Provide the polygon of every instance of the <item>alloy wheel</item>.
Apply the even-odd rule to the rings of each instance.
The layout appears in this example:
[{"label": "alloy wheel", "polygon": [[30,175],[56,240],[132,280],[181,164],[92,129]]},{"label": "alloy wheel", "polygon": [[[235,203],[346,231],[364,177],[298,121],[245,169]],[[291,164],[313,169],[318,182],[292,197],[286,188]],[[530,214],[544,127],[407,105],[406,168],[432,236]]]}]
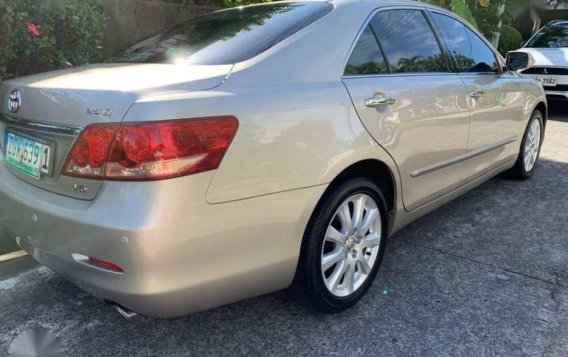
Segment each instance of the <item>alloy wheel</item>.
[{"label": "alloy wheel", "polygon": [[335,213],[327,228],[321,254],[321,270],[324,282],[329,292],[337,297],[345,297],[351,295],[361,287],[367,279],[377,261],[381,241],[382,223],[381,214],[376,202],[371,196],[364,194],[356,194],[343,201]]},{"label": "alloy wheel", "polygon": [[525,142],[524,153],[524,167],[526,172],[530,172],[534,167],[537,161],[540,148],[542,129],[540,120],[536,119],[532,123],[529,130],[528,135]]}]

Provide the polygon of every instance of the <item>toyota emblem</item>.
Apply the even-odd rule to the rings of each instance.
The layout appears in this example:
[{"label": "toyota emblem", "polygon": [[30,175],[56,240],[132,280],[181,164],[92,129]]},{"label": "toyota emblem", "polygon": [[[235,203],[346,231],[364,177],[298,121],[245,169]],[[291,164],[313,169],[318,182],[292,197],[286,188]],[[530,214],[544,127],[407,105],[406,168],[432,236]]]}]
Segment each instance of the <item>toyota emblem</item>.
[{"label": "toyota emblem", "polygon": [[8,105],[8,109],[13,113],[17,113],[20,108],[22,104],[22,98],[21,94],[19,90],[14,90],[9,94]]}]

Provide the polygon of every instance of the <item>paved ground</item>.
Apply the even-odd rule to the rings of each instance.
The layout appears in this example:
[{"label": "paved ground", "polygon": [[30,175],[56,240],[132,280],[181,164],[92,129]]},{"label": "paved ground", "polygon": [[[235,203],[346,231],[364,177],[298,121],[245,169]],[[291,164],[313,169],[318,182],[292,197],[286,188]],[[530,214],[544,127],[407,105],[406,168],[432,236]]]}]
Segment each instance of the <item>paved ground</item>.
[{"label": "paved ground", "polygon": [[[54,275],[44,268],[39,268],[28,258],[0,264],[0,356],[5,353],[11,341],[19,332],[35,326],[43,326],[53,331],[63,343],[70,356],[145,355],[337,355],[341,356],[362,355],[408,356],[417,355],[519,356],[524,355],[567,356],[568,352],[568,117],[558,108],[549,124],[540,166],[533,180],[522,183],[496,178],[457,201],[414,223],[390,240],[382,271],[370,292],[355,309],[338,315],[327,316],[307,311],[288,299],[286,293],[278,293],[178,319],[160,320],[139,317],[128,322],[107,306]],[[0,254],[11,246],[0,239]]]}]

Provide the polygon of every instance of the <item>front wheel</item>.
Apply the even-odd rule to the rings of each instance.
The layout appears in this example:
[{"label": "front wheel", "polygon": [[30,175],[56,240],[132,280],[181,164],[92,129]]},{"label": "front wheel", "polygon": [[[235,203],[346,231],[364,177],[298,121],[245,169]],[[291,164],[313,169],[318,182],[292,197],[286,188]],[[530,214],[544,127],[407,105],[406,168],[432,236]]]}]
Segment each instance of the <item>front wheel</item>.
[{"label": "front wheel", "polygon": [[521,180],[527,180],[532,176],[539,158],[544,135],[544,122],[542,113],[537,109],[533,114],[524,135],[518,159],[514,167],[509,171],[510,177]]},{"label": "front wheel", "polygon": [[381,190],[369,179],[362,177],[350,179],[340,184],[327,194],[314,212],[304,237],[298,271],[292,286],[292,292],[302,301],[323,312],[330,313],[340,312],[356,304],[370,287],[377,273],[382,260],[387,232],[387,207]]}]

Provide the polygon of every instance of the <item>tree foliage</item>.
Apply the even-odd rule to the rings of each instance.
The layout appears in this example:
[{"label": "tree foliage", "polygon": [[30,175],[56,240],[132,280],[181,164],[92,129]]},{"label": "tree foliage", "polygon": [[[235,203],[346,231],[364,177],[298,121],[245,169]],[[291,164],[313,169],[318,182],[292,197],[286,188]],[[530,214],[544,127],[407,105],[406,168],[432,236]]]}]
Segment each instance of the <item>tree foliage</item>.
[{"label": "tree foliage", "polygon": [[0,0],[0,48],[4,49],[0,58],[0,78],[7,79],[22,75],[64,67],[71,64],[75,65],[87,63],[98,59],[99,52],[97,47],[102,39],[105,21],[104,16],[97,0],[51,0],[47,1],[27,0]]}]

